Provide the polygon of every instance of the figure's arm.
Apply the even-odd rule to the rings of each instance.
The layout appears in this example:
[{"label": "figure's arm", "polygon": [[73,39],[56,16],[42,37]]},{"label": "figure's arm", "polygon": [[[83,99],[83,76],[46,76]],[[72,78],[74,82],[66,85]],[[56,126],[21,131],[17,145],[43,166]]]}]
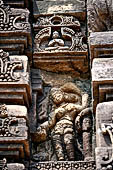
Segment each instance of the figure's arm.
[{"label": "figure's arm", "polygon": [[66,106],[66,110],[69,111],[74,111],[74,110],[78,112],[80,112],[88,106],[88,95],[86,94],[85,93],[82,97],[82,105],[71,103],[70,103]]}]

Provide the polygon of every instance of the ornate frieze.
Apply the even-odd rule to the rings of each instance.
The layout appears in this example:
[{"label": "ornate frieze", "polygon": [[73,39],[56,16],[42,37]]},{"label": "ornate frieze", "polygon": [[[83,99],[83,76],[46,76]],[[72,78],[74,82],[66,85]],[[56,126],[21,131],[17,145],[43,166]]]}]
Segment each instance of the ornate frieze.
[{"label": "ornate frieze", "polygon": [[32,165],[31,166],[31,170],[46,170],[53,169],[57,170],[61,169],[70,170],[68,169],[73,170],[85,170],[83,169],[90,170],[96,170],[96,166],[94,161],[85,162],[83,161],[78,162],[74,161],[75,162],[69,161],[71,162],[67,161],[63,162],[58,161],[60,162],[53,162],[49,161],[51,162],[40,162],[36,164],[35,163]]}]

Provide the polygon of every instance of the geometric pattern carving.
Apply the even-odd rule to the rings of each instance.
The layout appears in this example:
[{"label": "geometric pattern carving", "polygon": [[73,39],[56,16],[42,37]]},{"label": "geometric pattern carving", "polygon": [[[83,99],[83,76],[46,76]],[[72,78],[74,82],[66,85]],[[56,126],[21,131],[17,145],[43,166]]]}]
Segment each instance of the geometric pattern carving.
[{"label": "geometric pattern carving", "polygon": [[85,170],[83,169],[90,170],[96,170],[96,166],[94,161],[84,162],[85,161],[78,162],[80,161],[75,162],[77,161],[72,162],[74,161],[64,161],[60,162],[61,161],[57,162],[40,162],[36,164],[31,165],[31,170],[47,170],[52,169],[57,170],[61,169],[70,170]]}]

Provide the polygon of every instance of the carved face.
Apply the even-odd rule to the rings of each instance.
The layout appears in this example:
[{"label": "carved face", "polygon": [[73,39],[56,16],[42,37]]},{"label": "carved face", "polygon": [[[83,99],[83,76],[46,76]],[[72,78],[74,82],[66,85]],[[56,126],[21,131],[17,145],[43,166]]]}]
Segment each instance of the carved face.
[{"label": "carved face", "polygon": [[81,102],[81,99],[79,95],[71,93],[64,93],[64,100],[65,102],[74,103],[79,102],[77,101]]},{"label": "carved face", "polygon": [[52,95],[52,99],[55,104],[59,104],[63,102],[64,98],[63,100],[63,92],[59,89],[54,89],[53,91],[52,89],[51,97]]},{"label": "carved face", "polygon": [[53,31],[53,39],[59,38],[59,34],[56,30],[54,33]]},{"label": "carved face", "polygon": [[82,126],[82,130],[89,130],[91,127],[91,121],[89,117],[85,117],[83,120]]}]

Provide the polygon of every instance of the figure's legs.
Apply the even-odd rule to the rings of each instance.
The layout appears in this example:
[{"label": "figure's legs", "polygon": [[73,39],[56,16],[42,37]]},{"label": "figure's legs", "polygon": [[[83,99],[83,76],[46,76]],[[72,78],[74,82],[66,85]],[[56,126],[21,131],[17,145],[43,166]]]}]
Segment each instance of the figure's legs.
[{"label": "figure's legs", "polygon": [[68,158],[70,161],[74,161],[75,156],[74,155],[74,148],[73,135],[74,134],[70,133],[66,132],[68,133],[64,134],[64,141],[66,148]]},{"label": "figure's legs", "polygon": [[65,160],[63,150],[62,144],[61,135],[59,134],[53,134],[52,137],[53,144],[57,157],[58,160],[61,161]]}]

